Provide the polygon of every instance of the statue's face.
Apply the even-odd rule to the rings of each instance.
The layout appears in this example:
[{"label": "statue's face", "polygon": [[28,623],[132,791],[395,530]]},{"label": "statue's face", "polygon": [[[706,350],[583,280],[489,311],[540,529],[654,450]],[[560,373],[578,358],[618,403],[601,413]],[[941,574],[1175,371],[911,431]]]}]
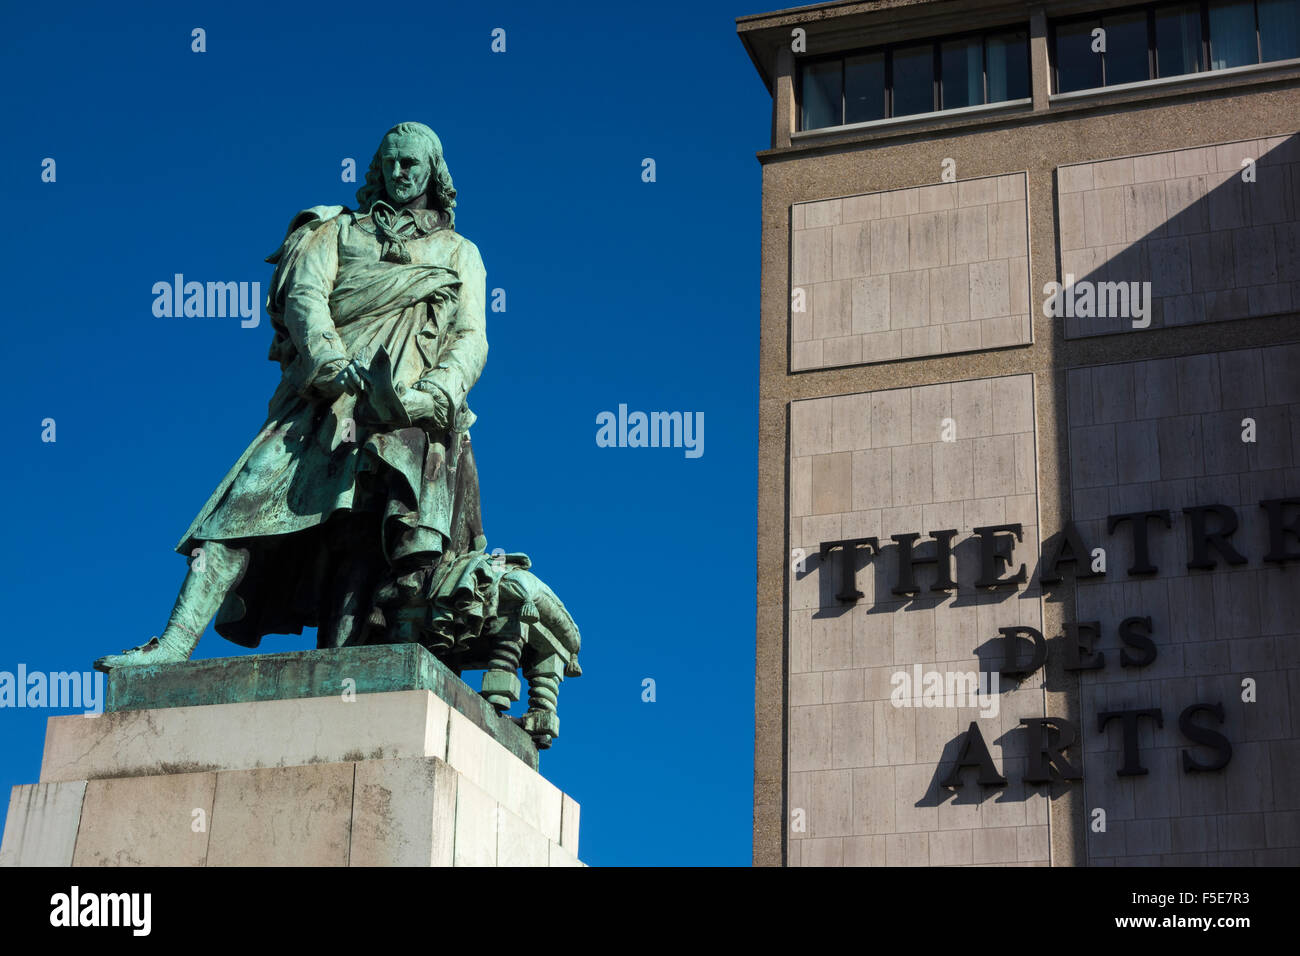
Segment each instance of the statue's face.
[{"label": "statue's face", "polygon": [[398,205],[405,205],[425,193],[428,188],[432,168],[426,144],[414,137],[399,135],[385,137],[380,149],[382,169],[387,193],[391,201]]}]

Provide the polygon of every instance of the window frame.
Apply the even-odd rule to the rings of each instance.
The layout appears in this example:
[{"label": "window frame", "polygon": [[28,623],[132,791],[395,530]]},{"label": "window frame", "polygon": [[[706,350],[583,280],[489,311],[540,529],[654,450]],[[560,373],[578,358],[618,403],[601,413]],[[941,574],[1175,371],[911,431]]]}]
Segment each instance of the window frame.
[{"label": "window frame", "polygon": [[970,39],[970,35],[960,35],[945,37],[934,43],[934,101],[939,104],[936,111],[943,111],[979,105],[988,105],[988,74],[987,41],[988,31],[979,31],[980,41],[981,86],[980,90],[981,100],[980,104],[966,104],[966,107],[952,107],[943,105],[944,94],[942,82],[943,45]]},{"label": "window frame", "polygon": [[[1210,6],[1217,0],[1159,0],[1159,1],[1115,7],[1049,19],[1048,26],[1050,89],[1053,96],[1104,90],[1113,87],[1215,73],[1236,67],[1215,68],[1212,64],[1212,38],[1210,34]],[[1102,25],[1107,17],[1115,17],[1140,12],[1145,13],[1148,67],[1146,79],[1122,84],[1107,83],[1106,53],[1100,54],[1102,85],[1061,92],[1060,71],[1058,51],[1058,27],[1090,22]],[[1192,5],[1198,8],[1201,32],[1198,71],[1160,76],[1156,29],[1157,12]],[[1262,56],[1262,38],[1260,34],[1258,0],[1251,0],[1254,24],[1254,43],[1256,58],[1253,64],[1243,66],[1261,66],[1286,60],[1264,60]]]},{"label": "window frame", "polygon": [[[1026,21],[992,28],[973,29],[934,37],[904,40],[796,58],[794,73],[794,87],[797,123],[795,132],[808,132],[832,129],[851,124],[846,120],[846,61],[856,57],[882,53],[884,61],[884,99],[885,115],[879,119],[862,122],[902,121],[925,115],[999,104],[1015,100],[1000,100],[992,104],[988,103],[988,38],[1008,34],[1021,33],[1024,47],[1027,88],[1032,92],[1032,52],[1030,48],[1030,24]],[[981,50],[981,93],[982,103],[964,107],[943,107],[942,47],[945,43],[979,38]],[[931,110],[919,113],[895,115],[894,51],[930,45],[932,67]],[[839,123],[830,126],[804,127],[804,69],[810,65],[837,60],[840,64]]]},{"label": "window frame", "polygon": [[[1209,29],[1209,8],[1217,0],[1200,0],[1203,11],[1202,15],[1203,35],[1206,48],[1205,52],[1207,71],[1213,71],[1212,61],[1213,45]],[[1263,63],[1262,54],[1262,44],[1259,26],[1259,19],[1258,0],[1251,0],[1251,4],[1255,43],[1255,50],[1256,58],[1253,65],[1259,65]],[[1223,69],[1229,69],[1232,67],[1224,67]],[[1253,64],[1242,64],[1248,66]]]}]

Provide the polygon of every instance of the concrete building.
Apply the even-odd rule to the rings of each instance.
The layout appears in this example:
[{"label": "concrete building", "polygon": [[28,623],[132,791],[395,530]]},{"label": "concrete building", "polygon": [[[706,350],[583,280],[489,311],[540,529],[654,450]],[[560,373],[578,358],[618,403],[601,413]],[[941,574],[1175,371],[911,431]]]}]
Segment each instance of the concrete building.
[{"label": "concrete building", "polygon": [[1300,0],[1158,3],[881,0],[828,3],[739,18],[738,33],[773,101],[770,147],[763,151],[754,863],[761,865],[1297,865],[1300,857]]}]

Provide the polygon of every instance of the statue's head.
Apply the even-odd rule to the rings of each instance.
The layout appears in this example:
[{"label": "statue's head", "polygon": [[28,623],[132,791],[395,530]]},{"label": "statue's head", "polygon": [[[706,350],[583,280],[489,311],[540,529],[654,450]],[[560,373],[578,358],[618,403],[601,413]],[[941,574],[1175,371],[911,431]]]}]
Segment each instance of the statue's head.
[{"label": "statue's head", "polygon": [[355,195],[361,211],[366,213],[375,201],[383,200],[395,206],[404,205],[422,194],[427,195],[427,208],[437,213],[446,225],[453,226],[456,191],[444,160],[440,141],[432,129],[418,122],[404,122],[392,127],[385,135],[366,172],[365,182]]}]

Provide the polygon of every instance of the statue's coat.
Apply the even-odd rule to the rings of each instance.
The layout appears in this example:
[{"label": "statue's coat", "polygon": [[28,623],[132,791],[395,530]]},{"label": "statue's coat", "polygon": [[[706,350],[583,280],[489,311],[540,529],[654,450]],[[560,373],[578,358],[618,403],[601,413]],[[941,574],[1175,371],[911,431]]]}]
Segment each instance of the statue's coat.
[{"label": "statue's coat", "polygon": [[[267,633],[300,633],[303,627],[320,625],[339,564],[367,562],[400,566],[426,555],[483,547],[477,481],[467,435],[474,418],[464,401],[486,363],[485,271],[477,248],[427,210],[405,211],[397,217],[411,263],[384,261],[371,217],[339,207],[315,207],[296,216],[281,247],[268,261],[276,264],[266,303],[275,334],[269,357],[282,365],[282,382],[269,403],[267,421],[208,500],[176,547],[187,556],[206,541],[218,540],[250,549],[251,563],[216,617],[218,634],[253,647]],[[387,353],[398,392],[422,380],[445,393],[455,414],[451,428],[441,433],[382,421],[364,394],[327,400],[314,390],[330,361],[360,357],[366,365],[381,346]]]}]

